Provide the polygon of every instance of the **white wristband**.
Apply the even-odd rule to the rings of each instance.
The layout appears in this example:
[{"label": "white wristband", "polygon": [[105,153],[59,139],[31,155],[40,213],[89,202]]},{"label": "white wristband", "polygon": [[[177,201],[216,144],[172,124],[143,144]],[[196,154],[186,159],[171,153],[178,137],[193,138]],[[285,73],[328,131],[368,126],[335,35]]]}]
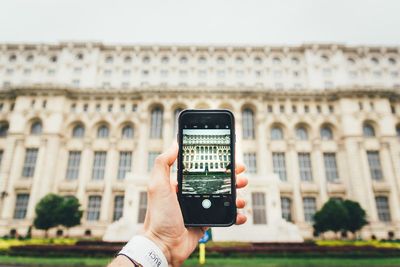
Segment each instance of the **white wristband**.
[{"label": "white wristband", "polygon": [[168,263],[166,258],[159,247],[152,241],[147,238],[143,236],[138,235],[131,238],[130,240],[122,249],[118,254],[122,254],[128,257],[132,260],[140,264],[144,267],[168,267]]}]

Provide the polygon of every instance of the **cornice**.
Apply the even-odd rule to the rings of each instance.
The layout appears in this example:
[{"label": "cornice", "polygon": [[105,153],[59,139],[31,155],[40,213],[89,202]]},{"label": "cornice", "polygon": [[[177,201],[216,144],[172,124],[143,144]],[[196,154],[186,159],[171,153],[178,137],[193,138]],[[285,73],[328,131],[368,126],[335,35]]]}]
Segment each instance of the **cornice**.
[{"label": "cornice", "polygon": [[281,52],[301,52],[307,50],[329,50],[333,51],[340,50],[351,52],[351,51],[356,52],[361,50],[365,52],[377,52],[382,53],[389,52],[400,53],[400,44],[397,46],[384,46],[347,45],[342,43],[307,43],[296,45],[286,45],[250,44],[107,44],[100,42],[96,42],[90,41],[86,42],[66,41],[68,42],[52,43],[0,43],[0,50],[28,50],[37,49],[35,50],[60,49],[66,48],[69,49],[98,49],[105,52],[120,51],[133,51],[137,52],[146,51],[156,52],[161,51],[182,52],[202,52],[207,51],[211,53],[217,51],[223,51],[228,53],[235,52],[245,52],[245,53],[265,51],[266,52],[276,51]]},{"label": "cornice", "polygon": [[137,97],[154,94],[197,94],[201,93],[210,94],[227,94],[231,95],[258,96],[265,98],[309,98],[311,99],[320,98],[328,100],[335,100],[341,98],[361,97],[361,96],[390,98],[392,100],[400,100],[400,90],[392,88],[362,87],[338,87],[334,89],[325,90],[309,89],[304,89],[278,90],[265,87],[250,87],[210,86],[206,87],[194,86],[157,86],[133,87],[125,89],[111,88],[106,89],[98,88],[76,88],[67,86],[53,85],[34,85],[30,86],[21,86],[11,87],[7,89],[0,90],[0,97],[16,97],[22,95],[46,95],[57,96],[64,95],[71,98],[78,97],[113,97],[118,96]]}]

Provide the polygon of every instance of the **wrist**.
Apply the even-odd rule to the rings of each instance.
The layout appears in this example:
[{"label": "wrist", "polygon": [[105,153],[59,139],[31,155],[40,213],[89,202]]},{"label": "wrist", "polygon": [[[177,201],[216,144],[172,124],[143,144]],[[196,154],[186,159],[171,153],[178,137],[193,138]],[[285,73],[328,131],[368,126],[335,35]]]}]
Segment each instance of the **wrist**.
[{"label": "wrist", "polygon": [[170,250],[163,240],[158,237],[157,235],[150,231],[147,231],[142,235],[152,241],[153,243],[157,245],[164,255],[167,260],[167,261],[170,265],[172,261]]},{"label": "wrist", "polygon": [[133,261],[131,262],[136,262],[145,267],[166,267],[170,264],[166,257],[165,250],[163,252],[164,247],[162,248],[160,242],[156,242],[154,238],[150,238],[149,236],[141,235],[136,235],[131,238],[118,254],[119,255],[123,255],[127,257]]}]

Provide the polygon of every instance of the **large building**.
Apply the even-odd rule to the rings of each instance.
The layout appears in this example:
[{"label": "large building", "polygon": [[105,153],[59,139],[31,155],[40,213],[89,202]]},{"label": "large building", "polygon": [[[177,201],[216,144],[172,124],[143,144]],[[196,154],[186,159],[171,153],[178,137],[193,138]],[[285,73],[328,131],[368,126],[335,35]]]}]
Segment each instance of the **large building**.
[{"label": "large building", "polygon": [[[57,44],[0,44],[0,236],[14,233],[25,234],[33,220],[35,205],[48,192],[78,196],[84,210],[83,224],[70,230],[70,235],[102,236],[108,225],[122,216],[125,205],[134,205],[136,212],[132,215],[138,226],[143,222],[146,206],[145,182],[156,156],[168,147],[175,137],[177,113],[184,108],[226,108],[232,110],[236,117],[238,157],[246,163],[250,183],[244,194],[248,204],[244,212],[249,216],[248,229],[260,229],[269,223],[267,184],[265,177],[275,172],[279,178],[280,203],[270,205],[280,205],[282,217],[295,223],[299,228],[304,238],[312,238],[312,216],[330,197],[347,198],[358,201],[367,212],[370,224],[363,229],[362,236],[384,238],[393,232],[400,239],[400,48],[334,45],[307,45],[288,47],[254,46],[122,46],[97,43],[61,43]],[[132,201],[123,200],[126,193],[125,177],[128,173],[141,179]]]}]

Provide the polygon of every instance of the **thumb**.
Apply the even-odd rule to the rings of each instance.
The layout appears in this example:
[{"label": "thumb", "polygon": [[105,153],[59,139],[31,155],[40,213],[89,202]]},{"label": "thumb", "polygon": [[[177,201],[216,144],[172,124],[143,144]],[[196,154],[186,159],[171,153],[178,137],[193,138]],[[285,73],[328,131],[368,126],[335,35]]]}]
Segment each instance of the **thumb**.
[{"label": "thumb", "polygon": [[172,166],[176,159],[178,154],[178,145],[176,141],[174,141],[174,142],[167,151],[166,151],[158,156],[155,160],[151,176],[150,182],[153,186],[158,187],[158,185],[165,185],[166,181],[169,185],[170,181],[170,167]]}]

